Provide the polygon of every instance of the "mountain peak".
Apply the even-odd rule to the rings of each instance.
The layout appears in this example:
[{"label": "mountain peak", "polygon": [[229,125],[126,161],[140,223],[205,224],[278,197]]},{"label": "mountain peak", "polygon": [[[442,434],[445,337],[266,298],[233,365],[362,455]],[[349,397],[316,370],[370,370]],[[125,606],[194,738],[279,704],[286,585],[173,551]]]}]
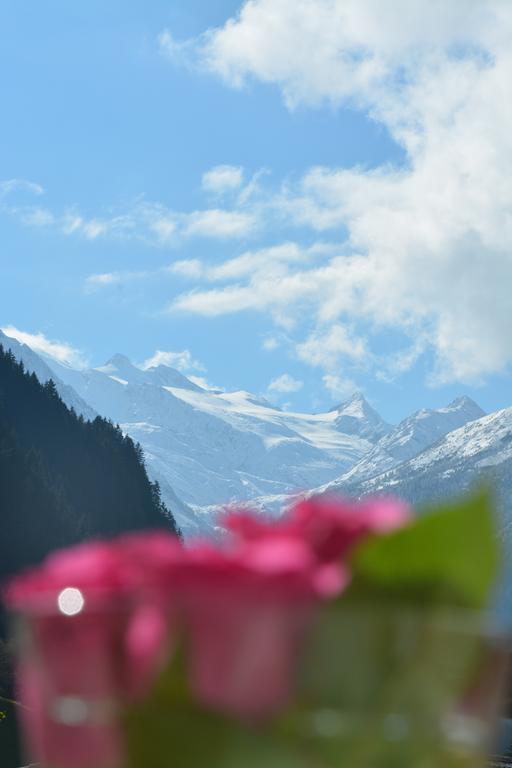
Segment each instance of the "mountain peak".
[{"label": "mountain peak", "polygon": [[337,404],[330,409],[329,412],[333,412],[337,411],[339,412],[344,411],[348,408],[352,406],[362,406],[367,405],[370,407],[363,394],[359,391],[357,391],[348,399]]},{"label": "mountain peak", "polygon": [[346,411],[351,408],[359,408],[363,410],[369,409],[373,410],[364,396],[362,392],[358,391],[353,394],[350,398],[342,403],[338,407],[339,412],[340,410]]},{"label": "mountain peak", "polygon": [[355,434],[372,442],[375,442],[388,432],[390,427],[372,407],[361,392],[356,392],[346,401],[331,410],[337,413],[335,424],[340,431],[350,435]]},{"label": "mountain peak", "polygon": [[473,411],[481,416],[485,415],[485,412],[481,408],[473,399],[466,395],[463,395],[456,398],[448,404],[447,408],[451,410],[469,410]]},{"label": "mountain peak", "polygon": [[123,367],[134,367],[130,359],[125,355],[121,353],[116,353],[107,361],[106,365],[114,366],[118,368]]},{"label": "mountain peak", "polygon": [[129,358],[121,353],[117,353],[110,357],[104,365],[96,367],[95,370],[108,375],[113,374],[133,374],[137,370]]}]

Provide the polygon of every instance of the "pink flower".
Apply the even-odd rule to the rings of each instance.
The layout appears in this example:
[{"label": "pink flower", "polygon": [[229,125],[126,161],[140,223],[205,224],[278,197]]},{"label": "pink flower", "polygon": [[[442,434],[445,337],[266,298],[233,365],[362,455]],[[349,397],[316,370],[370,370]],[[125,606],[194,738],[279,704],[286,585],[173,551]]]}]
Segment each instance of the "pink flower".
[{"label": "pink flower", "polygon": [[261,520],[247,513],[230,512],[223,522],[231,533],[245,541],[256,541],[264,539],[291,538],[306,542],[318,560],[325,563],[340,561],[356,544],[369,535],[386,533],[406,524],[410,517],[408,505],[401,500],[388,497],[376,497],[358,501],[348,500],[333,495],[300,500],[284,517],[277,521]]},{"label": "pink flower", "polygon": [[17,578],[6,593],[9,606],[27,615],[28,646],[20,660],[18,675],[21,700],[25,698],[31,709],[23,710],[29,739],[36,757],[58,768],[91,768],[110,768],[120,763],[122,755],[120,735],[115,720],[115,709],[121,699],[143,696],[154,681],[166,659],[169,643],[169,619],[164,600],[158,596],[173,559],[179,558],[180,546],[172,536],[164,534],[139,534],[112,542],[92,542],[50,555],[42,566]]},{"label": "pink flower", "polygon": [[140,698],[148,691],[172,653],[173,637],[178,619],[176,611],[176,602],[173,598],[176,567],[187,554],[177,538],[160,532],[128,534],[118,539],[116,544],[132,571],[134,588],[132,599],[136,597],[132,616],[125,638],[125,656],[126,662],[125,691],[131,697]]},{"label": "pink flower", "polygon": [[33,757],[57,768],[88,768],[92,765],[102,768],[112,768],[121,764],[122,756],[121,734],[113,717],[118,680],[117,648],[121,647],[123,627],[115,621],[121,617],[89,612],[80,617],[34,617],[30,623],[30,646],[18,667],[18,692],[24,707],[21,711],[26,735]]},{"label": "pink flower", "polygon": [[[191,548],[180,569],[177,593],[182,612],[189,663],[190,680],[193,692],[204,705],[239,717],[251,719],[269,717],[284,707],[292,695],[298,656],[316,604],[325,591],[325,579],[319,578],[317,564],[303,541],[282,538],[264,540],[242,544],[235,550],[223,552],[207,545]],[[337,572],[337,589],[342,587],[342,575]]]}]

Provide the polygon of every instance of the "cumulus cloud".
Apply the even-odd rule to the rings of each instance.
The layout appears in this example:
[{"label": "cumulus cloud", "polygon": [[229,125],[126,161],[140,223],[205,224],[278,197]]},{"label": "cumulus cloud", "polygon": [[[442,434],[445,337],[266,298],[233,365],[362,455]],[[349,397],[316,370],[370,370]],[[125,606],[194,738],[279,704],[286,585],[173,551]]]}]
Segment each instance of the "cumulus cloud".
[{"label": "cumulus cloud", "polygon": [[76,368],[83,368],[87,366],[87,360],[82,351],[65,342],[49,339],[41,332],[35,334],[21,330],[12,325],[0,328],[4,334],[28,346],[37,353],[40,353],[54,359],[60,363],[66,364]]},{"label": "cumulus cloud", "polygon": [[175,368],[181,372],[194,371],[204,372],[205,368],[201,363],[194,359],[190,351],[186,350],[176,352],[170,351],[156,350],[157,351],[140,366],[145,370],[162,365],[164,365]]},{"label": "cumulus cloud", "polygon": [[243,182],[243,170],[241,166],[223,165],[219,165],[214,167],[205,173],[202,178],[202,187],[207,191],[216,194],[221,194],[227,192],[236,190],[240,188]]},{"label": "cumulus cloud", "polygon": [[[288,107],[338,105],[360,109],[384,127],[405,152],[406,161],[401,167],[359,168],[311,168],[298,183],[287,183],[271,202],[284,220],[324,232],[348,231],[345,251],[320,264],[281,263],[278,286],[275,272],[267,278],[259,272],[245,278],[238,275],[221,288],[195,289],[177,299],[179,309],[213,315],[252,309],[287,318],[307,307],[312,316],[312,333],[328,336],[330,326],[353,327],[372,357],[372,334],[396,328],[434,351],[437,363],[431,378],[435,382],[472,381],[506,368],[512,359],[512,316],[509,309],[512,280],[512,101],[509,96],[512,79],[512,4],[498,0],[433,0],[429,3],[407,0],[253,0],[244,4],[238,15],[187,45],[199,64],[239,88],[255,79],[279,88]],[[306,339],[299,343],[298,352],[316,358]],[[398,368],[414,363],[415,354],[399,358]]]},{"label": "cumulus cloud", "polygon": [[222,77],[231,86],[240,87],[253,78],[279,86],[289,107],[302,103],[316,105],[325,100],[337,103],[350,98],[358,102],[371,90],[385,87],[391,80],[393,85],[399,69],[402,73],[418,49],[443,50],[456,43],[464,44],[494,32],[494,14],[506,13],[506,4],[499,0],[433,0],[427,4],[420,0],[393,0],[392,4],[378,0],[252,0],[243,4],[237,17],[228,20],[224,26],[209,30],[195,41],[186,41],[187,49],[199,65]]},{"label": "cumulus cloud", "polygon": [[268,391],[272,393],[290,393],[299,391],[303,386],[303,382],[293,378],[289,373],[285,373],[272,380],[268,386]]}]

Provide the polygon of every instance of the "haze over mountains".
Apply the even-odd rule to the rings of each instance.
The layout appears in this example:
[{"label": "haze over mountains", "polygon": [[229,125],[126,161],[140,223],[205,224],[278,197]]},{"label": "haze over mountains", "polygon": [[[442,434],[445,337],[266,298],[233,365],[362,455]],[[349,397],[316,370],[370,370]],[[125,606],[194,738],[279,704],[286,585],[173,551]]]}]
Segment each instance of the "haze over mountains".
[{"label": "haze over mountains", "polygon": [[150,477],[160,482],[163,498],[187,536],[213,531],[218,507],[236,501],[264,508],[276,515],[295,492],[322,493],[335,490],[358,495],[390,489],[415,502],[459,491],[471,485],[479,471],[491,469],[505,484],[512,459],[512,407],[487,416],[472,399],[462,396],[442,409],[418,411],[395,426],[388,425],[359,393],[327,413],[309,414],[282,411],[259,396],[243,391],[229,393],[204,389],[165,364],[144,370],[119,353],[101,367],[79,371],[38,354],[0,332],[0,341],[43,381],[52,376],[63,399],[86,417],[96,412],[120,424],[123,430],[142,445]]}]

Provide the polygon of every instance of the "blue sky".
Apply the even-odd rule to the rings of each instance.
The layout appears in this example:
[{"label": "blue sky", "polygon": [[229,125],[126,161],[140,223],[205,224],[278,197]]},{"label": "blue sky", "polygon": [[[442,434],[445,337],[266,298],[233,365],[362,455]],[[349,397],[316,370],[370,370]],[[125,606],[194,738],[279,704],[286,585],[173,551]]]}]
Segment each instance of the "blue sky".
[{"label": "blue sky", "polygon": [[119,350],[140,364],[155,355],[219,386],[266,394],[279,404],[308,411],[326,409],[360,388],[386,418],[394,422],[419,407],[441,405],[466,392],[488,410],[510,405],[511,328],[507,286],[512,285],[509,211],[504,203],[510,178],[509,111],[503,113],[499,132],[488,105],[501,109],[501,83],[510,75],[499,30],[510,24],[510,13],[489,1],[485,19],[455,0],[429,11],[423,2],[404,14],[400,2],[383,7],[372,0],[278,0],[255,0],[250,7],[220,0],[152,3],[49,0],[28,5],[6,0],[0,6],[0,71],[3,117],[0,127],[0,325],[34,336],[33,342],[65,358],[97,365]]}]

